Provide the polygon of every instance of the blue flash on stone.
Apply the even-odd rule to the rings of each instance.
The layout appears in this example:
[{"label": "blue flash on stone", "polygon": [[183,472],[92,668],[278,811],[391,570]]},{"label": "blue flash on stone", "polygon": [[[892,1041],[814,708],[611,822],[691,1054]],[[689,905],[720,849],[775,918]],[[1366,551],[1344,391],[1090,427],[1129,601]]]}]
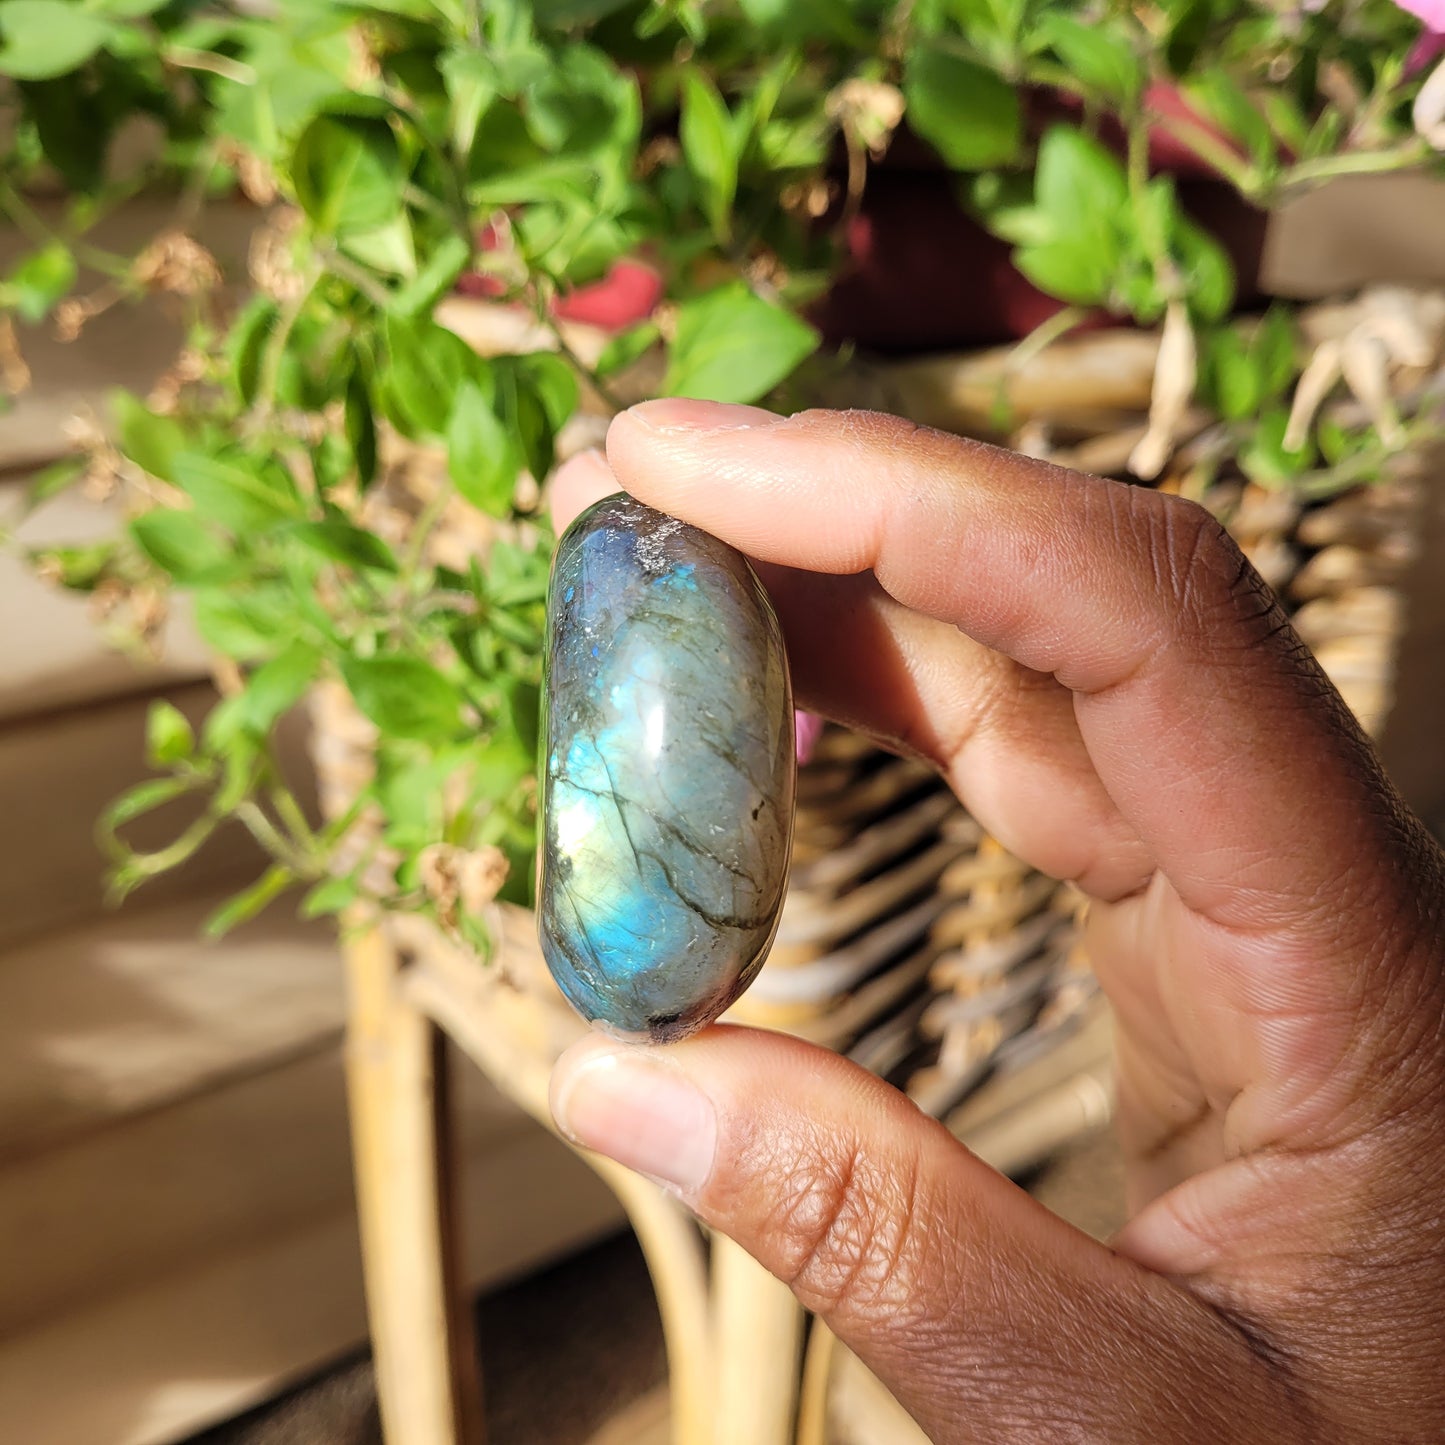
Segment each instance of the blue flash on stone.
[{"label": "blue flash on stone", "polygon": [[744,557],[707,534],[618,493],[597,503],[576,520],[557,545],[548,597],[541,817],[539,932],[547,963],[562,992],[585,1017],[618,1034],[664,1042],[687,1036],[715,1019],[752,981],[772,942],[786,889],[795,796],[795,747],[791,688],[779,626],[765,594]]}]

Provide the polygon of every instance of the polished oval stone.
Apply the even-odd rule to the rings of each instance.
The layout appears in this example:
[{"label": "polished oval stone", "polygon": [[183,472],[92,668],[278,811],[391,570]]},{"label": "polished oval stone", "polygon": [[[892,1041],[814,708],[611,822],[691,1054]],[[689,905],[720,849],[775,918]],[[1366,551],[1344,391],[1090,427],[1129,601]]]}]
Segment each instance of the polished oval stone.
[{"label": "polished oval stone", "polygon": [[547,963],[564,994],[586,1018],[620,1034],[663,1042],[686,1036],[715,1019],[752,981],[772,941],[785,892],[794,807],[794,719],[786,660],[777,619],[748,562],[731,546],[621,494],[604,499],[579,517],[558,543],[549,590],[542,776],[539,931]]}]

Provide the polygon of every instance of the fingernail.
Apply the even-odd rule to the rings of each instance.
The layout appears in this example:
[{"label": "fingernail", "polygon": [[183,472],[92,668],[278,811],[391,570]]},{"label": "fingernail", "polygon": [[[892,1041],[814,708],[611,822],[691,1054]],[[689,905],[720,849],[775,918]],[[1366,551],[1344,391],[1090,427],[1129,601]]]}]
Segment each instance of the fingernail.
[{"label": "fingernail", "polygon": [[552,1106],[557,1125],[571,1141],[688,1194],[699,1190],[711,1175],[717,1139],[716,1115],[712,1103],[668,1057],[625,1048],[614,1052],[598,1052],[569,1068],[565,1063],[554,1084]]},{"label": "fingernail", "polygon": [[640,403],[622,415],[651,430],[660,432],[741,430],[776,424],[784,418],[758,407],[681,398],[665,398]]}]

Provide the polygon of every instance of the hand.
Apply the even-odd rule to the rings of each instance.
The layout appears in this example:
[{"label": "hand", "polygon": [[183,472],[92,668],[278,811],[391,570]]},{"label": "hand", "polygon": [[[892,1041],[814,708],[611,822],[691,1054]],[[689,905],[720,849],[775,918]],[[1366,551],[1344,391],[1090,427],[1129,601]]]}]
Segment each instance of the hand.
[{"label": "hand", "polygon": [[553,1077],[554,1113],[571,1138],[667,1182],[708,1224],[734,1237],[856,1350],[936,1440],[1432,1441],[1445,1435],[1445,860],[1383,776],[1373,751],[1240,551],[1200,507],[1143,489],[1087,477],[877,415],[813,412],[784,420],[754,409],[662,400],[616,419],[606,452],[574,461],[556,482],[558,522],[617,485],[731,542],[756,559],[782,617],[801,703],[933,762],[985,827],[1025,860],[1089,893],[1088,950],[1117,1014],[1119,1125],[1128,1166],[1131,1219],[1110,1248],[1085,1238],[986,1167],[895,1091],[841,1059],[780,1035],[722,1027],[663,1051],[591,1037],[567,1052]]}]

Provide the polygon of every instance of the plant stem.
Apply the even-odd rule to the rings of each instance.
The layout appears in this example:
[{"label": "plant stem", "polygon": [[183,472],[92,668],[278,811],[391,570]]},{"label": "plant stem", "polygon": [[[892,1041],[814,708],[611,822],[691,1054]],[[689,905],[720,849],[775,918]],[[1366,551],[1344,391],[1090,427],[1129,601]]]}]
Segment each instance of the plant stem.
[{"label": "plant stem", "polygon": [[269,796],[273,807],[301,849],[309,855],[315,856],[319,845],[318,841],[293,793],[282,783],[277,783],[271,788]]},{"label": "plant stem", "polygon": [[257,426],[265,425],[273,411],[281,363],[292,331],[315,287],[318,279],[314,273],[280,311],[275,329],[268,339],[262,358],[255,401],[251,410]]},{"label": "plant stem", "polygon": [[1279,195],[1340,176],[1351,175],[1383,174],[1420,165],[1434,154],[1431,148],[1423,139],[1415,139],[1381,151],[1356,151],[1334,156],[1324,156],[1297,163],[1286,170],[1273,190]]},{"label": "plant stem", "polygon": [[[117,253],[108,252],[74,237],[65,235],[51,227],[20,195],[8,182],[0,180],[0,208],[33,243],[40,246],[58,244],[65,246],[85,265],[115,281],[131,283],[131,263],[127,258]],[[135,287],[131,284],[125,290],[134,291]]]},{"label": "plant stem", "polygon": [[451,499],[452,493],[449,485],[441,484],[424,505],[414,524],[400,571],[400,578],[404,588],[411,582],[421,564],[427,540],[441,519]]},{"label": "plant stem", "polygon": [[129,853],[124,860],[124,866],[138,871],[147,877],[168,871],[186,860],[205,842],[221,821],[219,817],[206,813],[197,819],[170,844],[163,848],[149,853]]},{"label": "plant stem", "polygon": [[1080,325],[1088,316],[1087,308],[1079,306],[1067,306],[1041,323],[1017,343],[1009,354],[1005,367],[1007,374],[1015,375],[1024,369],[1049,346]]},{"label": "plant stem", "polygon": [[307,856],[279,831],[256,801],[247,799],[237,804],[232,813],[274,858],[283,863],[299,876],[310,879],[320,876],[322,870],[319,860]]},{"label": "plant stem", "polygon": [[1220,140],[1202,126],[1174,117],[1155,114],[1151,118],[1161,129],[1186,146],[1232,184],[1246,200],[1259,201],[1262,188],[1261,180],[1255,168],[1242,159],[1228,144]]},{"label": "plant stem", "polygon": [[322,251],[322,259],[326,269],[334,275],[352,285],[378,309],[385,311],[391,306],[393,298],[367,271],[332,246]]},{"label": "plant stem", "polygon": [[1042,322],[1016,344],[1008,354],[999,376],[993,411],[993,422],[1002,430],[1007,429],[1011,420],[1010,392],[1012,381],[1040,354],[1049,346],[1079,325],[1088,317],[1087,309],[1077,306],[1068,306]]},{"label": "plant stem", "polygon": [[594,369],[584,363],[566,340],[558,322],[548,314],[544,319],[557,343],[559,353],[587,380],[607,407],[616,415],[627,409],[627,404],[621,400],[599,376]]},{"label": "plant stem", "polygon": [[256,84],[257,76],[254,67],[208,50],[202,50],[176,45],[169,45],[162,50],[161,57],[164,61],[181,69],[187,69],[211,73],[241,85],[250,86]]}]

